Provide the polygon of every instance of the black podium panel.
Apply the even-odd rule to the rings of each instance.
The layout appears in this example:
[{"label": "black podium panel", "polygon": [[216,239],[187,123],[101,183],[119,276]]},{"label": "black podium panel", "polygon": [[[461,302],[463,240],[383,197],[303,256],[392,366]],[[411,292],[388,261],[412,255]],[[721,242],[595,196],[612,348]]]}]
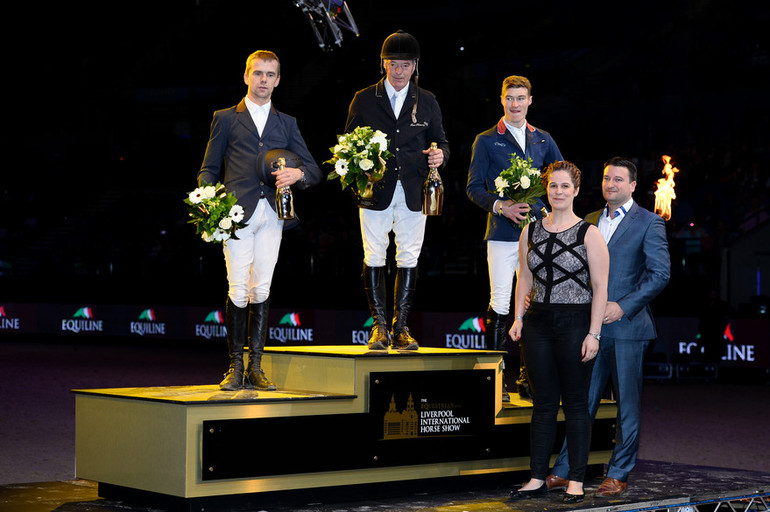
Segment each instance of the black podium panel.
[{"label": "black podium panel", "polygon": [[[528,456],[530,423],[495,425],[495,370],[444,370],[440,371],[371,372],[369,376],[369,413],[213,420],[203,421],[201,479],[205,481],[225,479],[418,465]],[[595,420],[591,451],[612,449],[615,418]],[[558,453],[564,434],[564,422],[560,422],[553,453]]]},{"label": "black podium panel", "polygon": [[323,415],[219,420],[203,421],[201,479],[212,480],[366,468],[372,466],[372,461],[367,449],[371,442],[371,422],[369,414],[344,414],[340,415]]},{"label": "black podium panel", "polygon": [[370,413],[373,417],[375,438],[374,443],[375,456],[380,464],[386,466],[420,463],[434,463],[486,459],[491,455],[490,435],[494,426],[495,413],[494,406],[495,370],[456,370],[452,371],[376,372],[370,373]]},{"label": "black podium panel", "polygon": [[202,439],[202,480],[209,480],[424,464],[489,458],[494,451],[490,445],[494,423],[494,370],[450,370],[446,371],[374,372],[370,374],[370,413],[217,420],[204,421]]}]

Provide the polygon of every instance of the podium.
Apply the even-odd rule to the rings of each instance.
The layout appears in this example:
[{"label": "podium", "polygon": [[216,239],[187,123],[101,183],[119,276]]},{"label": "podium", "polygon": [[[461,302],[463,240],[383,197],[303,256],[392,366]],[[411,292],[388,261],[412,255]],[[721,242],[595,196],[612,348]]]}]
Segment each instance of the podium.
[{"label": "podium", "polygon": [[[308,347],[267,347],[261,364],[279,390],[222,392],[217,385],[73,390],[76,401],[76,477],[98,482],[101,488],[144,491],[181,498],[197,498],[519,471],[528,469],[530,403],[513,394],[511,404],[502,404],[502,352],[424,348],[414,351],[370,352],[363,346],[316,346]],[[614,402],[603,402],[595,422],[589,464],[605,463],[611,454],[616,408]],[[564,419],[560,412],[560,432]]]}]

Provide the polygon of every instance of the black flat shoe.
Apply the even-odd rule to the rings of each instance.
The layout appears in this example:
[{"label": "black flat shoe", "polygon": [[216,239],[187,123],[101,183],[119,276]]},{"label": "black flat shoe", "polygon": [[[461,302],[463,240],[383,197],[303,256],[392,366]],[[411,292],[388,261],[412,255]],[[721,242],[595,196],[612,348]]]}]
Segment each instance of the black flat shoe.
[{"label": "black flat shoe", "polygon": [[562,499],[563,503],[578,503],[583,501],[585,497],[585,494],[574,494],[566,493],[566,491]]},{"label": "black flat shoe", "polygon": [[535,489],[527,490],[520,490],[511,491],[511,499],[525,499],[543,495],[547,494],[547,486],[544,481],[541,486]]}]

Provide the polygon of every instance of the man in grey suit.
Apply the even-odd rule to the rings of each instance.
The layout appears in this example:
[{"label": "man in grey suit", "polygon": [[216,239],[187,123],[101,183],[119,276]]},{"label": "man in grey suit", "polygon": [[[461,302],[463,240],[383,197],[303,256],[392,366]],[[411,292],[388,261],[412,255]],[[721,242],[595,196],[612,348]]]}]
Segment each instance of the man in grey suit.
[{"label": "man in grey suit", "polygon": [[[617,399],[618,415],[615,447],[609,462],[606,477],[596,492],[597,496],[611,497],[620,495],[626,490],[628,476],[635,464],[639,445],[643,360],[649,341],[657,336],[649,304],[667,285],[670,275],[670,260],[664,222],[660,217],[639,206],[632,198],[637,178],[637,169],[634,163],[627,159],[616,157],[607,162],[604,169],[602,191],[607,204],[605,208],[585,216],[587,221],[597,225],[608,245],[610,256],[610,268],[608,288],[608,300],[603,321],[599,352],[595,361],[589,393],[589,406],[591,417],[595,417],[609,378],[611,377]],[[566,441],[546,483],[549,490],[566,487],[569,467],[566,459]]]},{"label": "man in grey suit", "polygon": [[[224,243],[224,253],[227,270],[228,294],[225,315],[229,356],[229,368],[220,386],[222,390],[233,391],[241,388],[275,390],[275,386],[261,369],[261,358],[266,339],[270,290],[274,269],[277,262],[283,230],[296,224],[297,220],[280,220],[276,212],[275,199],[276,189],[295,185],[302,189],[320,182],[321,172],[302,138],[295,118],[277,111],[272,105],[271,96],[280,81],[280,62],[273,52],[260,50],[253,53],[247,59],[244,81],[248,88],[247,96],[236,106],[215,112],[204,159],[198,174],[199,185],[221,181],[243,208],[247,226],[236,231],[236,239],[231,238]],[[265,170],[265,157],[272,150],[285,150],[295,164],[276,171]],[[249,363],[244,373],[243,352],[248,339]]]}]

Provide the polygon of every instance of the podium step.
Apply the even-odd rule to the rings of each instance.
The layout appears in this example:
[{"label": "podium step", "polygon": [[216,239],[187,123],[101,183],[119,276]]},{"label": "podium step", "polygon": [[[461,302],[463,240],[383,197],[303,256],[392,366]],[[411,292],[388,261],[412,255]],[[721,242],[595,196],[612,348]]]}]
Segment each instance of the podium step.
[{"label": "podium step", "polygon": [[[73,390],[76,398],[76,477],[103,483],[104,488],[132,489],[185,498],[193,498],[496,473],[528,469],[530,403],[513,394],[511,404],[502,404],[502,352],[476,350],[428,349],[405,353],[395,351],[374,355],[363,347],[269,347],[263,357],[263,368],[279,390],[223,392],[215,385]],[[601,406],[594,428],[590,465],[607,461],[612,447],[615,405],[609,402]]]}]

